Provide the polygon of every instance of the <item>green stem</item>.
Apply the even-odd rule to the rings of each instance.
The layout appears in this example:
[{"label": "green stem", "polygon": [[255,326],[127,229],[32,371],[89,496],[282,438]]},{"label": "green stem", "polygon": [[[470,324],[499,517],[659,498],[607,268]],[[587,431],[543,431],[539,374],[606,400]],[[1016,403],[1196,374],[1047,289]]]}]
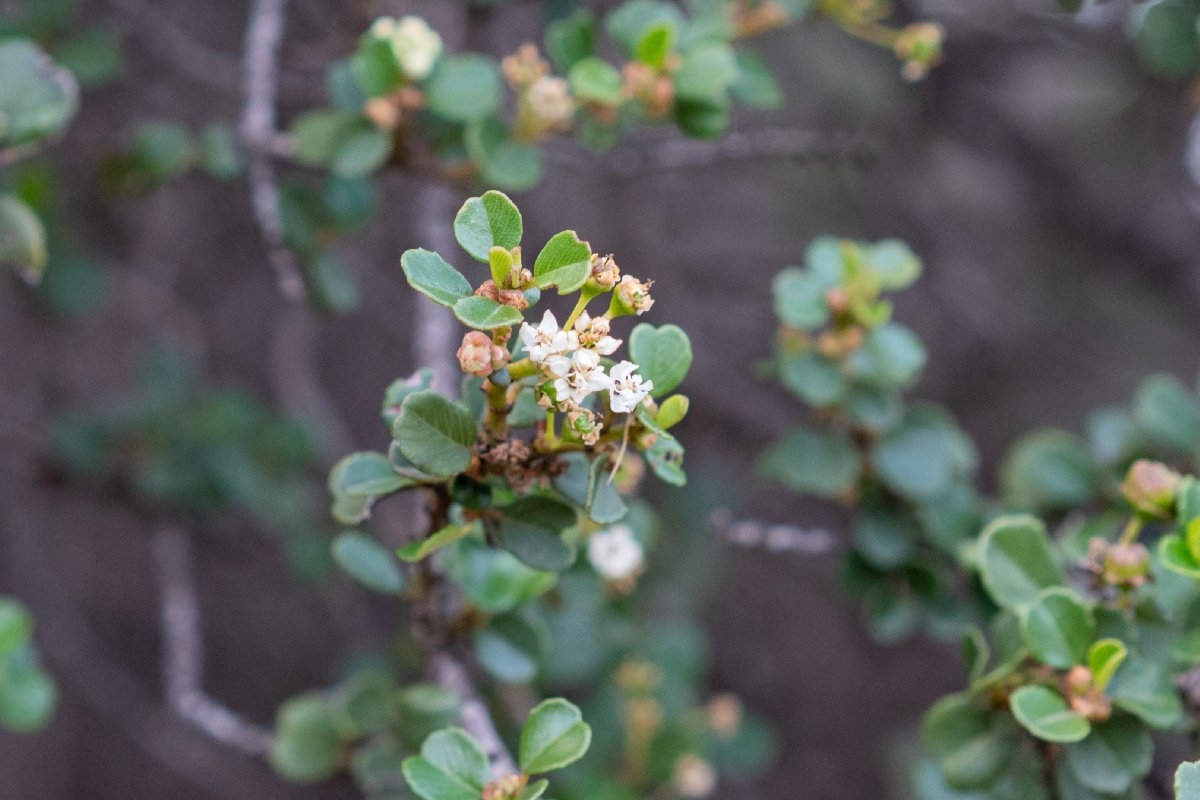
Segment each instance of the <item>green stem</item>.
[{"label": "green stem", "polygon": [[555,413],[554,409],[548,409],[546,413],[546,428],[544,436],[548,449],[552,449],[557,446],[558,442],[555,430]]},{"label": "green stem", "polygon": [[594,295],[590,296],[587,292],[582,292],[574,308],[562,326],[562,330],[570,330],[573,325],[579,316],[584,310]]},{"label": "green stem", "polygon": [[508,365],[509,374],[511,379],[514,383],[537,373],[537,365],[532,362],[528,357],[519,361],[513,362]]},{"label": "green stem", "polygon": [[1118,543],[1121,545],[1130,545],[1136,541],[1144,524],[1143,518],[1135,515],[1129,519],[1123,530]]},{"label": "green stem", "polygon": [[506,387],[497,385],[488,380],[486,390],[488,402],[485,418],[485,428],[492,436],[501,437],[507,433],[508,426],[507,421],[508,408]]}]

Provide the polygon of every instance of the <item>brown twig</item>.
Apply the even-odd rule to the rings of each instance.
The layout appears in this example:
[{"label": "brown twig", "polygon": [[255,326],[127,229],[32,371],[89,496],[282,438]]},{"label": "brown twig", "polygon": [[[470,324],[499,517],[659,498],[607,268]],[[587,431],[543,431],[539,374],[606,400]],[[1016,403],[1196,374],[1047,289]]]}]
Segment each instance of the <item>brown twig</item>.
[{"label": "brown twig", "polygon": [[761,549],[773,553],[789,553],[801,555],[821,555],[831,552],[835,547],[836,539],[830,531],[823,529],[806,529],[784,524],[771,524],[753,520],[735,520],[727,509],[719,509],[710,516],[710,526],[718,538],[732,545],[750,549]]},{"label": "brown twig", "polygon": [[275,272],[281,293],[291,302],[302,303],[305,297],[305,287],[301,269],[295,255],[286,245],[275,169],[272,159],[273,146],[278,140],[275,108],[278,74],[278,56],[284,25],[286,0],[254,0],[245,36],[244,73],[244,104],[241,125],[241,136],[248,155],[247,172],[251,201],[256,221],[267,246],[268,261]]},{"label": "brown twig", "polygon": [[464,729],[474,737],[482,747],[491,765],[493,778],[499,778],[519,774],[520,771],[496,729],[487,706],[479,696],[465,668],[444,650],[432,655],[430,666],[434,681],[442,688],[453,693],[461,698],[460,721]]},{"label": "brown twig", "polygon": [[214,740],[247,756],[262,757],[269,751],[273,738],[271,732],[241,717],[203,692],[203,647],[197,591],[194,578],[190,542],[185,532],[173,527],[161,527],[154,533],[153,548],[160,594],[160,618],[163,647],[163,673],[166,701],[178,716]]}]

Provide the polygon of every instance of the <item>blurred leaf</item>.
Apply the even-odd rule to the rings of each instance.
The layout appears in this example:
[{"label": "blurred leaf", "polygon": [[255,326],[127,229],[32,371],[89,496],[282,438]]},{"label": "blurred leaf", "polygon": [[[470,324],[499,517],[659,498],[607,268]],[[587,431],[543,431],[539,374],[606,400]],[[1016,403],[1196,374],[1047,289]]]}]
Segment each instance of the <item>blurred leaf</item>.
[{"label": "blurred leaf", "polygon": [[1004,715],[976,708],[970,696],[966,694],[956,694],[942,698],[925,715],[921,730],[923,743],[938,764],[947,783],[954,788],[962,790],[983,789],[993,785],[1007,772],[1016,756],[1019,742],[1016,729]]},{"label": "blurred leaf", "polygon": [[276,734],[269,756],[271,764],[280,775],[290,781],[301,783],[314,783],[331,777],[338,771],[343,753],[341,742],[326,701],[320,695],[310,694],[290,699],[279,708],[276,724]]},{"label": "blurred leaf", "polygon": [[28,283],[35,284],[40,281],[47,262],[45,231],[41,222],[32,209],[15,196],[7,194],[0,194],[0,265],[11,266]]},{"label": "blurred leaf", "polygon": [[592,13],[585,9],[576,9],[572,14],[555,20],[547,26],[545,36],[545,48],[557,71],[564,74],[568,73],[577,62],[593,54],[596,24]]},{"label": "blurred leaf", "polygon": [[764,62],[755,55],[744,52],[737,52],[736,57],[738,69],[738,77],[730,88],[735,99],[742,104],[755,109],[772,110],[780,108],[784,99],[781,87]]},{"label": "blurred leaf", "polygon": [[589,56],[578,61],[571,67],[568,78],[572,94],[578,100],[608,106],[620,106],[624,101],[621,76],[617,69],[601,58]]},{"label": "blurred leaf", "polygon": [[404,589],[404,580],[398,565],[386,549],[369,536],[356,532],[346,532],[339,535],[334,541],[332,547],[333,557],[342,568],[359,583],[367,588],[380,593],[394,595],[398,594]]},{"label": "blurred leaf", "polygon": [[1085,655],[1095,633],[1095,623],[1090,609],[1074,591],[1063,587],[1051,587],[1040,592],[1034,602],[1021,610],[1021,631],[1023,640],[1033,656],[1043,663],[1058,669],[1066,670],[1075,665],[1083,663]]},{"label": "blurred leaf", "polygon": [[1013,515],[996,518],[981,534],[978,558],[979,567],[985,587],[996,603],[1005,608],[1014,609],[1036,602],[1043,589],[1064,584],[1064,578],[1051,553],[1044,525],[1035,518],[1023,515]]},{"label": "blurred leaf", "polygon": [[1151,71],[1164,77],[1173,78],[1184,77],[1195,71],[1200,62],[1200,33],[1197,29],[1198,6],[1194,0],[1160,0],[1147,5],[1136,31],[1136,42],[1144,65]]},{"label": "blurred leaf", "polygon": [[72,72],[81,85],[88,87],[101,85],[113,79],[121,70],[120,38],[111,30],[97,27],[85,30],[65,40],[56,50],[55,58],[64,67]]},{"label": "blurred leaf", "polygon": [[529,683],[537,675],[538,661],[543,645],[541,632],[523,616],[518,614],[506,614],[493,619],[487,627],[475,632],[473,641],[476,658],[492,677],[504,683]]},{"label": "blurred leaf", "polygon": [[499,107],[501,98],[501,80],[497,66],[491,58],[475,54],[442,57],[426,84],[428,108],[431,112],[449,121],[463,123],[490,115]]},{"label": "blurred leaf", "polygon": [[202,168],[214,177],[223,180],[232,180],[242,172],[243,164],[234,132],[226,125],[213,123],[205,127],[198,139],[198,159]]},{"label": "blurred leaf", "polygon": [[577,523],[576,512],[568,505],[552,498],[535,495],[518,499],[502,509],[503,515],[496,531],[497,538],[502,546],[531,568],[546,571],[566,570],[575,560],[575,548],[563,540],[563,532]]},{"label": "blurred leaf", "polygon": [[1148,378],[1141,384],[1134,402],[1134,417],[1137,424],[1150,438],[1163,445],[1182,452],[1191,453],[1200,445],[1200,405],[1195,397],[1177,378],[1167,375],[1156,375]]},{"label": "blurred leaf", "polygon": [[1099,476],[1082,441],[1067,432],[1052,430],[1043,430],[1024,435],[1011,449],[1001,468],[1001,482],[1005,499],[1016,508],[1033,511],[1052,511],[1086,506],[1093,498],[1099,487]]},{"label": "blurred leaf", "polygon": [[813,272],[796,267],[789,267],[777,274],[772,283],[776,313],[781,321],[791,326],[807,330],[817,329],[827,323],[830,317],[830,312],[825,299],[826,294],[833,285],[829,281]]},{"label": "blurred leaf", "polygon": [[78,86],[70,73],[59,67],[33,43],[18,38],[0,41],[0,75],[4,75],[4,81],[0,83],[0,146],[10,147],[25,144],[60,132],[77,111]]},{"label": "blurred leaf", "polygon": [[849,436],[840,432],[796,427],[763,455],[760,468],[765,475],[796,491],[809,493],[822,497],[833,498],[851,490],[860,478],[862,466],[858,452]]},{"label": "blurred leaf", "polygon": [[1094,791],[1109,794],[1125,793],[1132,784],[1150,772],[1153,752],[1153,743],[1147,730],[1134,719],[1127,716],[1117,716],[1105,722],[1093,725],[1091,734],[1082,741],[1064,749],[1063,762],[1081,784]]}]

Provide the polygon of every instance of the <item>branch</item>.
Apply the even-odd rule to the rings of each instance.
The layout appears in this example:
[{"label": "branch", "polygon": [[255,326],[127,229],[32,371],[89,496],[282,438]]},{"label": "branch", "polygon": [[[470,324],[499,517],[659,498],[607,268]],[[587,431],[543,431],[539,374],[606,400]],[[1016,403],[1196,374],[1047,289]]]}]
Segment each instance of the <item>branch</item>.
[{"label": "branch", "polygon": [[[239,90],[243,81],[243,66],[237,56],[211,48],[172,19],[170,15],[155,4],[144,0],[110,0],[111,4],[129,20],[128,28],[138,35],[147,51],[170,64],[185,75],[201,84],[224,91]],[[289,95],[314,101],[323,100],[322,79],[319,73],[281,71],[279,78],[282,87]]]},{"label": "branch", "polygon": [[269,752],[273,738],[271,732],[244,719],[203,692],[203,650],[197,592],[193,574],[190,543],[186,534],[175,527],[162,527],[155,532],[153,543],[161,601],[160,616],[162,641],[164,647],[163,674],[167,704],[183,719],[216,741],[248,756],[259,757]]},{"label": "branch", "polygon": [[611,174],[621,177],[631,177],[651,172],[663,172],[710,167],[718,164],[761,159],[782,159],[800,161],[847,161],[856,166],[867,166],[875,159],[875,150],[866,139],[855,135],[777,128],[730,132],[717,142],[680,138],[665,138],[646,144],[628,144],[600,157],[589,156],[580,151],[573,152],[559,148],[547,148],[546,159],[561,166],[589,172]]},{"label": "branch", "polygon": [[[422,295],[412,293],[416,303],[416,325],[413,356],[417,364],[431,367],[434,371],[433,388],[450,395],[457,391],[456,381],[460,371],[452,355],[455,351],[455,321],[449,309],[437,304],[428,302]],[[456,190],[435,180],[423,179],[417,183],[412,202],[416,217],[417,237],[420,245],[441,253],[453,252],[456,247],[450,224],[457,210],[455,206]]]},{"label": "branch", "polygon": [[479,696],[465,668],[448,653],[441,651],[432,656],[430,666],[434,681],[442,688],[453,693],[462,699],[460,718],[463,728],[480,743],[491,765],[493,778],[499,778],[519,774],[520,771],[496,729],[487,706]]},{"label": "branch", "polygon": [[751,520],[734,520],[732,514],[726,509],[717,509],[710,517],[710,525],[717,537],[729,544],[749,549],[762,549],[772,553],[791,553],[803,555],[821,555],[833,551],[836,541],[834,535],[826,529],[806,529],[784,524],[772,524]]},{"label": "branch", "polygon": [[305,298],[305,288],[301,270],[294,253],[286,246],[275,169],[272,160],[272,152],[277,141],[275,106],[277,89],[278,53],[283,31],[286,0],[254,0],[246,33],[244,61],[245,67],[244,95],[245,99],[241,123],[241,136],[248,153],[247,174],[254,216],[266,244],[269,263],[275,272],[281,293],[290,301],[300,304]]}]

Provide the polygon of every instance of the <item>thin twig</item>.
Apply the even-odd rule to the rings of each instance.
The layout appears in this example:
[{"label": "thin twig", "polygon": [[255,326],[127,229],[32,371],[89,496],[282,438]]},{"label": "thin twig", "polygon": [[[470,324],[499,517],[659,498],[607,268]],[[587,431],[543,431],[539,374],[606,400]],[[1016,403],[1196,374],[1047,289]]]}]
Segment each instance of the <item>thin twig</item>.
[{"label": "thin twig", "polygon": [[460,721],[464,729],[474,737],[482,747],[491,765],[493,778],[499,778],[519,774],[520,771],[496,729],[487,706],[479,696],[465,668],[447,652],[439,651],[432,656],[430,666],[434,681],[442,688],[461,698]]},{"label": "thin twig", "polygon": [[590,156],[582,151],[560,147],[547,148],[546,159],[561,166],[584,171],[628,177],[651,173],[704,168],[726,163],[754,160],[784,159],[788,160],[849,162],[856,165],[866,165],[875,159],[874,150],[864,138],[854,135],[780,128],[762,129],[731,132],[718,141],[711,142],[680,138],[665,138],[646,143],[625,145],[603,156]]},{"label": "thin twig", "polygon": [[283,31],[286,0],[254,0],[245,38],[245,64],[244,103],[240,134],[248,152],[247,173],[254,216],[266,243],[269,263],[276,274],[280,291],[287,300],[297,303],[304,302],[305,288],[301,270],[295,255],[286,245],[275,170],[271,155],[273,146],[277,140],[275,103],[277,90],[278,54]]},{"label": "thin twig", "polygon": [[271,732],[245,719],[203,692],[203,649],[198,598],[193,573],[190,543],[186,534],[175,527],[161,527],[154,534],[153,547],[161,600],[160,619],[164,650],[163,675],[167,703],[179,716],[216,741],[248,756],[258,757],[268,753],[272,742]]},{"label": "thin twig", "polygon": [[821,555],[831,552],[835,547],[836,539],[830,531],[823,529],[805,529],[785,524],[773,524],[750,520],[735,520],[727,509],[719,509],[710,516],[710,526],[718,538],[732,545],[750,549],[761,549],[773,553],[792,553],[802,555]]},{"label": "thin twig", "polygon": [[[243,65],[238,56],[217,50],[207,45],[175,21],[171,16],[156,5],[145,0],[110,0],[111,4],[128,19],[127,29],[139,36],[148,52],[155,57],[167,62],[189,78],[212,88],[228,91],[239,91],[243,82]],[[309,73],[280,70],[279,79],[280,86],[289,96],[317,102],[323,99],[323,80],[318,72]]]}]

